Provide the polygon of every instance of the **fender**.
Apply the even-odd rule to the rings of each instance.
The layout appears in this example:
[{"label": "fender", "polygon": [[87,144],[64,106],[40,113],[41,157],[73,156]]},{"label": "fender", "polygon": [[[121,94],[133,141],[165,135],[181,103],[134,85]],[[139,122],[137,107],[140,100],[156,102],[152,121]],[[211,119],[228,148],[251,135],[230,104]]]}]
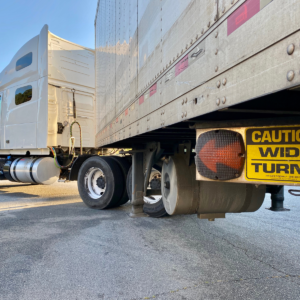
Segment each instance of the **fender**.
[{"label": "fender", "polygon": [[92,155],[79,155],[74,162],[71,168],[69,176],[69,181],[77,181],[78,177],[79,170],[81,166],[84,162],[84,161],[93,156],[98,156],[96,155],[90,154]]}]

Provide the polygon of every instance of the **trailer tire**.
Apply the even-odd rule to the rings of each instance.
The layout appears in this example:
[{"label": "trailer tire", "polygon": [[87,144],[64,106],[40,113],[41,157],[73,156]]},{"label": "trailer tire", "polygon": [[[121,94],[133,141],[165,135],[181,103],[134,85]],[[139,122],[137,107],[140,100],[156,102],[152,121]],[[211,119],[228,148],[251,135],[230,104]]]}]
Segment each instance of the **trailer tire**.
[{"label": "trailer tire", "polygon": [[165,209],[162,198],[160,200],[155,203],[152,204],[148,203],[144,203],[143,210],[146,214],[153,218],[159,218],[164,217],[168,215]]},{"label": "trailer tire", "polygon": [[[122,172],[123,178],[123,182],[126,183],[127,181],[127,177],[130,167],[131,167],[129,162],[128,161],[125,157],[115,156],[108,157],[116,161],[118,164]],[[124,183],[123,193],[118,204],[118,205],[122,205],[126,204],[129,200],[128,194],[127,192],[127,188]]]},{"label": "trailer tire", "polygon": [[[151,217],[156,218],[158,218],[163,217],[168,215],[165,209],[162,198],[159,201],[151,203],[147,203],[145,202],[143,206],[143,211]],[[131,166],[128,173],[127,177],[126,186],[129,199],[132,200],[132,166]]]},{"label": "trailer tire", "polygon": [[105,209],[119,206],[119,202],[122,196],[125,182],[124,181],[120,167],[113,159],[106,157],[93,156],[87,159],[82,165],[79,170],[78,177],[78,187],[79,193],[84,203],[89,207],[95,209]]},{"label": "trailer tire", "polygon": [[128,197],[131,202],[132,198],[132,165],[129,169],[127,176],[126,183],[126,188]]},{"label": "trailer tire", "polygon": [[[144,198],[144,202],[143,211],[151,217],[156,218],[160,218],[168,215],[165,209],[162,197],[156,196],[152,196]],[[152,189],[157,190],[161,190],[161,184],[156,181],[159,180],[159,176],[161,173],[161,171],[156,169],[157,168],[152,168],[152,171],[149,180],[149,187]]]}]

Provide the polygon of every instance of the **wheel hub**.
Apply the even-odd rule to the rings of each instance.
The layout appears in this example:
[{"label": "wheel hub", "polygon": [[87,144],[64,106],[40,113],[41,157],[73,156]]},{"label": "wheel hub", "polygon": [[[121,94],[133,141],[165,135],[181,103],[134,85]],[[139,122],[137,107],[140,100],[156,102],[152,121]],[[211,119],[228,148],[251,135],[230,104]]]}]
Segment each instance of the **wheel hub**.
[{"label": "wheel hub", "polygon": [[167,197],[168,199],[168,195],[170,194],[170,177],[168,173],[165,173],[164,178],[164,184],[163,193],[166,199]]},{"label": "wheel hub", "polygon": [[104,189],[106,184],[105,181],[105,179],[101,176],[97,179],[97,183],[96,181],[98,187],[101,189]]},{"label": "wheel hub", "polygon": [[86,173],[84,177],[85,187],[86,190],[90,197],[94,199],[98,199],[103,196],[106,190],[106,181],[105,176],[102,170],[99,168],[91,167]]},{"label": "wheel hub", "polygon": [[161,182],[160,178],[158,179],[159,178],[155,178],[151,180],[150,183],[150,188],[154,190],[160,190],[161,188]]}]

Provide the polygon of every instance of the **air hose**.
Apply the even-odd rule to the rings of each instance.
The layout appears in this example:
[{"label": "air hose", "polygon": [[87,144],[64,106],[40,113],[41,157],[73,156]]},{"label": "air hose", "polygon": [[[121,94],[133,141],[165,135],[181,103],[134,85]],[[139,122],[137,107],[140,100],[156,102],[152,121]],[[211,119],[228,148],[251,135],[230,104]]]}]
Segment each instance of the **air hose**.
[{"label": "air hose", "polygon": [[69,155],[72,156],[71,162],[68,165],[64,166],[60,165],[58,161],[56,152],[54,147],[49,147],[53,154],[56,167],[61,169],[63,168],[67,168],[72,165],[73,162],[75,157],[75,137],[73,136],[72,129],[74,124],[77,124],[79,128],[80,138],[80,154],[81,156],[83,152],[82,149],[82,132],[81,127],[78,121],[76,121],[76,112],[75,89],[70,90],[73,94],[73,115],[74,121],[71,123],[70,128],[69,150]]},{"label": "air hose", "polygon": [[289,193],[294,196],[300,196],[300,190],[295,190],[291,189],[287,191],[289,192]]},{"label": "air hose", "polygon": [[75,138],[73,135],[72,129],[74,124],[77,124],[79,128],[80,136],[80,154],[81,156],[83,152],[82,147],[82,134],[81,127],[78,121],[77,122],[76,120],[72,122],[70,126],[70,133],[69,154],[73,156],[72,157],[71,161],[68,165],[64,166],[60,165],[58,161],[56,152],[54,147],[49,147],[50,151],[51,150],[54,157],[54,160],[56,167],[61,169],[64,168],[68,168],[73,163],[75,156]]}]

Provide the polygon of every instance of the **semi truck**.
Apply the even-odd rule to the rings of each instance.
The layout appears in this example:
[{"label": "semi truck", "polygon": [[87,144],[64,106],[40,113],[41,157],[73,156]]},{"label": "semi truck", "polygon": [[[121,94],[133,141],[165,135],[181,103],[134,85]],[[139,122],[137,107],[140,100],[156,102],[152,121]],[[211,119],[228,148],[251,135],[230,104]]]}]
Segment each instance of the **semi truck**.
[{"label": "semi truck", "polygon": [[1,179],[39,184],[50,184],[57,180],[77,181],[79,193],[84,203],[91,208],[105,209],[119,206],[131,201],[131,216],[161,217],[166,215],[197,214],[200,219],[224,218],[226,213],[254,212],[260,208],[267,192],[271,194],[273,211],[284,211],[283,185],[300,186],[300,108],[299,104],[300,80],[300,24],[298,18],[300,11],[300,2],[296,0],[185,0],[98,0],[95,21],[95,50],[88,49],[64,40],[50,33],[46,25],[39,35],[23,46],[0,76],[1,128],[0,152],[2,159]]}]

